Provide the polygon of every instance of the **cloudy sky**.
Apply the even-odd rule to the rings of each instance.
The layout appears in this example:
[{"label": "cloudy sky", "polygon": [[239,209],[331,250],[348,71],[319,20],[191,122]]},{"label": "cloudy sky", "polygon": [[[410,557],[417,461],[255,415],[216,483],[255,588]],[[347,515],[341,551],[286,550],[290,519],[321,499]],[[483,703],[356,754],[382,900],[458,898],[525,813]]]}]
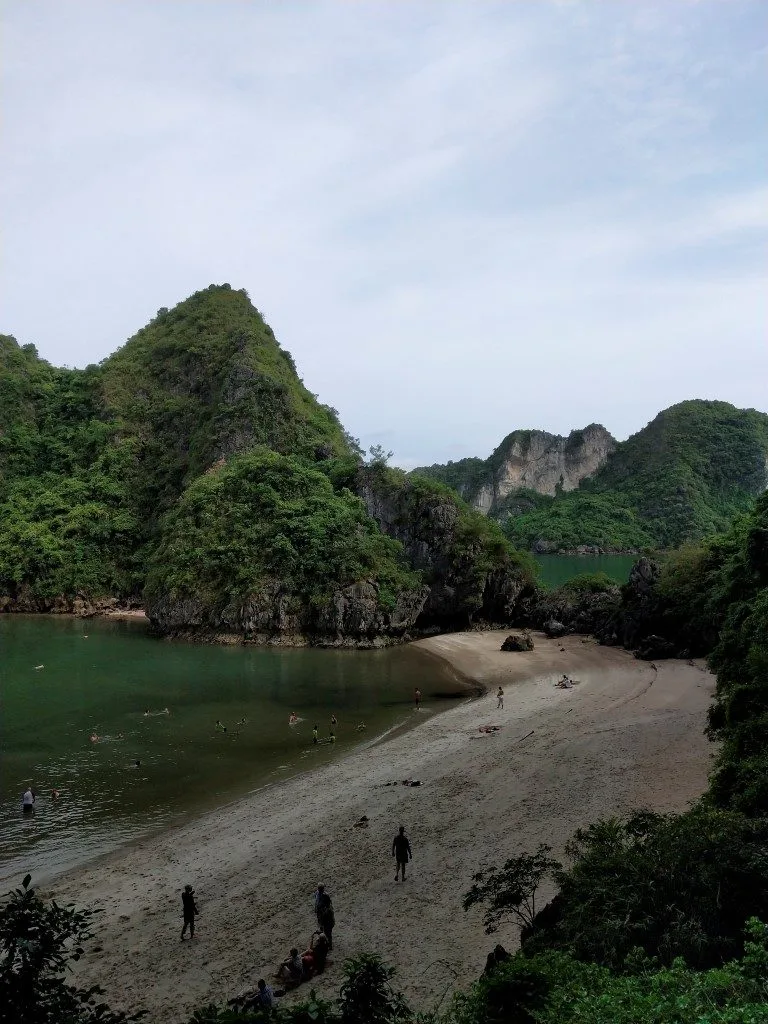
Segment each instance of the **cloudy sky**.
[{"label": "cloudy sky", "polygon": [[103,359],[157,312],[214,281],[245,288],[295,358],[305,382],[366,445],[382,442],[403,466],[488,454],[509,430],[531,426],[562,433],[596,420],[624,438],[669,404],[690,397],[716,398],[768,410],[768,349],[765,266],[768,207],[765,61],[768,51],[766,7],[762,0],[586,0],[428,0],[305,2],[265,0],[7,0],[2,9],[0,330],[35,345],[53,363],[80,366]]}]

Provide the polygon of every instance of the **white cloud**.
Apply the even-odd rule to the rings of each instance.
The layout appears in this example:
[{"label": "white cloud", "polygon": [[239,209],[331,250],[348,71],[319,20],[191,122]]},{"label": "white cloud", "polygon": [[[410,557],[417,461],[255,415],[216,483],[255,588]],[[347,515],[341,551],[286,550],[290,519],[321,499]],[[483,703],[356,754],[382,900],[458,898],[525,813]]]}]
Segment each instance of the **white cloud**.
[{"label": "white cloud", "polygon": [[40,2],[6,11],[3,104],[4,179],[0,195],[2,328],[59,362],[82,364],[104,357],[162,307],[215,280],[246,288],[295,358],[308,383],[367,444],[385,439],[403,465],[489,452],[508,431],[522,425],[566,431],[597,418],[620,436],[636,429],[669,402],[698,395],[764,406],[761,380],[768,374],[761,273],[768,194],[758,144],[766,88],[759,62],[759,4],[684,3],[574,4],[267,4],[223,0],[211,5],[67,3]]}]

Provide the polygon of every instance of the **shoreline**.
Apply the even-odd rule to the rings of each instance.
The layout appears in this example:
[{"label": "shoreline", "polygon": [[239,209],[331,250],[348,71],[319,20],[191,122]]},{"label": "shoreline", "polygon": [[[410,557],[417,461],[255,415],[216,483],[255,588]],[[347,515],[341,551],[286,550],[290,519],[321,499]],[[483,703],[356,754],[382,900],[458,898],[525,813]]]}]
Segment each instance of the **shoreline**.
[{"label": "shoreline", "polygon": [[[354,749],[334,763],[270,785],[224,806],[59,877],[44,890],[62,900],[102,908],[96,936],[76,972],[83,983],[101,983],[114,1009],[149,1008],[151,1019],[184,1022],[196,1005],[232,998],[268,974],[291,945],[306,941],[314,926],[311,899],[316,883],[324,881],[333,895],[337,918],[332,965],[312,983],[322,997],[337,991],[343,959],[361,950],[375,950],[398,969],[397,983],[416,1006],[426,1010],[446,988],[465,984],[479,976],[491,941],[483,932],[478,913],[462,914],[461,898],[479,867],[548,841],[558,855],[576,828],[596,818],[648,805],[660,811],[681,810],[704,790],[713,746],[701,735],[714,681],[702,667],[662,661],[656,671],[620,649],[601,647],[578,636],[550,642],[536,632],[534,652],[506,653],[498,651],[507,630],[442,635],[413,643],[486,691],[442,712],[426,714],[417,727]],[[202,913],[196,943],[178,943],[179,891],[188,881],[195,886]],[[393,884],[388,846],[401,822],[410,835],[415,855],[406,885]],[[564,670],[580,682],[571,690],[557,690],[553,682]],[[501,684],[505,690],[505,708],[499,711],[488,690]],[[513,947],[517,929],[505,926],[497,938]],[[439,970],[423,973],[423,963],[444,964]],[[486,735],[479,729],[497,723],[500,731]],[[419,788],[399,785],[408,778],[419,780]],[[354,825],[364,814],[370,819],[365,829]]]}]

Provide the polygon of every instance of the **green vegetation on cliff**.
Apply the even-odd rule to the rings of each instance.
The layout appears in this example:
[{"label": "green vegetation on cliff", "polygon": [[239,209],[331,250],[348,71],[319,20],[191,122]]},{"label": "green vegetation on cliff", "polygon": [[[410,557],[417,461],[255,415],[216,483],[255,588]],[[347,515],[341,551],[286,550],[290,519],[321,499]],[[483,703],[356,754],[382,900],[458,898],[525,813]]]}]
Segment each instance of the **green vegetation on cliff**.
[{"label": "green vegetation on cliff", "polygon": [[[321,626],[341,642],[346,629],[373,642],[377,631],[401,637],[426,606],[424,620],[430,626],[467,625],[477,616],[507,614],[531,575],[495,526],[467,507],[448,488],[410,486],[377,455],[364,473],[360,450],[339,424],[335,411],[319,403],[300,381],[295,366],[245,292],[222,285],[200,291],[171,310],[160,310],[154,320],[100,365],[81,370],[56,369],[10,337],[0,339],[0,607],[22,610],[65,608],[75,599],[141,599],[145,584],[157,627],[203,626],[256,634],[294,632]],[[385,491],[390,508],[379,507]]]},{"label": "green vegetation on cliff", "polygon": [[321,609],[338,590],[364,580],[375,584],[383,607],[394,608],[398,593],[421,588],[421,575],[409,569],[401,545],[381,533],[359,498],[346,489],[335,492],[328,477],[295,457],[283,456],[264,447],[236,457],[196,479],[164,518],[159,543],[151,558],[146,593],[150,606],[162,596],[175,602],[192,598],[208,609],[241,603],[277,584],[289,596],[292,609],[309,605]]},{"label": "green vegetation on cliff", "polygon": [[33,345],[20,346],[10,337],[0,339],[0,594],[24,600],[51,599],[58,595],[137,597],[143,587],[147,555],[156,542],[159,516],[172,505],[187,484],[217,460],[260,443],[313,461],[350,450],[334,412],[320,405],[298,380],[290,355],[282,350],[244,291],[212,286],[158,316],[104,363],[81,370],[56,369],[38,357]]},{"label": "green vegetation on cliff", "polygon": [[752,410],[739,410],[727,403],[712,401],[686,401],[661,412],[648,426],[620,444],[591,479],[583,481],[577,490],[542,501],[537,509],[505,520],[505,534],[516,544],[529,547],[539,541],[566,548],[586,544],[618,549],[646,547],[671,548],[728,529],[734,516],[748,509],[766,485],[768,453],[768,415]]}]

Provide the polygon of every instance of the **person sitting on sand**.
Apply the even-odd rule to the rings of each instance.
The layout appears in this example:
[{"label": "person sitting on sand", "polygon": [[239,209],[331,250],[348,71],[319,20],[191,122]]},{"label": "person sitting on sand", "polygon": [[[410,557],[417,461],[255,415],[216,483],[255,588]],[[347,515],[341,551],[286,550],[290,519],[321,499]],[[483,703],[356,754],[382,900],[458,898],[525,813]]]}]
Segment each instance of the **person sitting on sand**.
[{"label": "person sitting on sand", "polygon": [[497,691],[497,709],[503,709],[504,703],[504,691],[500,685]]},{"label": "person sitting on sand", "polygon": [[562,678],[558,681],[556,685],[560,688],[566,689],[572,687],[572,682],[568,676],[564,674]]},{"label": "person sitting on sand", "polygon": [[259,979],[257,985],[257,993],[254,1002],[255,1008],[267,1010],[271,1010],[274,1006],[274,1001],[275,997],[274,992],[271,986],[267,985],[264,979]]},{"label": "person sitting on sand", "polygon": [[329,948],[329,944],[328,939],[323,930],[319,929],[313,933],[310,942],[310,948],[313,954],[314,968],[316,973],[322,973],[325,969]]},{"label": "person sitting on sand", "polygon": [[302,959],[297,948],[293,947],[290,951],[289,957],[282,962],[275,975],[282,979],[287,983],[292,984],[299,984],[303,979],[303,966]]}]

